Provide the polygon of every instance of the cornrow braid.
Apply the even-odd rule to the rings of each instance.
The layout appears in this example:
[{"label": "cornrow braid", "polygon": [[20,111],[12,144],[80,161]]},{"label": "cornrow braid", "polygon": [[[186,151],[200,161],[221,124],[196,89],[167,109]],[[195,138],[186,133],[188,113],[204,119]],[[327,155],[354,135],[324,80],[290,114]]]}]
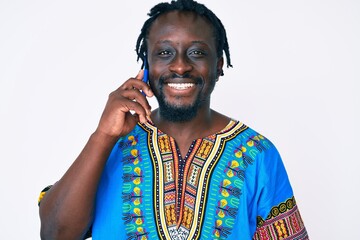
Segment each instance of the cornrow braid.
[{"label": "cornrow braid", "polygon": [[[204,5],[192,0],[174,0],[169,3],[160,3],[156,5],[152,8],[148,14],[150,18],[146,20],[137,39],[136,46],[137,60],[141,59],[143,63],[142,64],[143,68],[147,49],[147,45],[146,40],[148,36],[150,27],[155,20],[161,15],[168,12],[177,10],[180,11],[190,11],[195,13],[208,19],[213,26],[215,31],[215,35],[217,51],[217,56],[222,56],[224,50],[226,58],[227,67],[232,67],[231,62],[229,49],[229,45],[227,39],[225,28],[219,18],[210,10]],[[220,73],[223,75],[223,72]]]}]

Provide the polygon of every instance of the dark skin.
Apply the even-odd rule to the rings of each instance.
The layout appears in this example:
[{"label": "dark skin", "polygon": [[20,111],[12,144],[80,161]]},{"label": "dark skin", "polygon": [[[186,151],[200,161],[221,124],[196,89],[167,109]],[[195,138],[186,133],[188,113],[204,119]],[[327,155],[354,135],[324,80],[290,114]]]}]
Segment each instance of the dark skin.
[{"label": "dark skin", "polygon": [[[48,192],[40,204],[41,232],[42,239],[82,239],[93,220],[94,205],[98,184],[107,159],[118,138],[127,134],[133,129],[138,122],[145,123],[150,117],[157,127],[175,139],[183,156],[186,154],[192,141],[212,134],[224,128],[230,122],[228,118],[210,109],[210,97],[223,65],[223,58],[216,55],[216,49],[212,26],[206,20],[191,13],[173,11],[162,15],[155,21],[151,27],[148,39],[148,58],[150,69],[150,83],[153,90],[141,80],[144,72],[140,71],[136,77],[128,79],[118,89],[111,93],[96,130],[91,136],[81,153],[61,179]],[[152,112],[149,103],[140,91],[144,92],[148,98],[162,90],[168,104],[176,106],[191,105],[198,97],[201,101],[196,116],[191,120],[184,122],[173,122],[163,118],[158,109]],[[201,84],[192,84],[192,79],[172,78],[161,88],[158,80],[161,76],[173,73],[180,75],[188,73],[201,79]],[[182,83],[188,83],[186,89],[173,88],[168,85]],[[129,112],[135,111],[134,115]]]},{"label": "dark skin", "polygon": [[196,115],[192,120],[185,122],[173,122],[163,118],[158,110],[154,111],[151,116],[156,126],[164,132],[173,137],[176,141],[182,155],[185,156],[193,140],[208,136],[223,129],[229,121],[228,118],[210,109],[210,97],[223,65],[223,58],[217,56],[215,40],[212,26],[203,18],[192,13],[186,12],[171,12],[161,16],[155,21],[151,27],[147,42],[148,44],[148,56],[150,75],[150,83],[155,94],[157,96],[161,86],[158,80],[161,76],[165,76],[175,74],[182,76],[187,74],[202,79],[202,84],[196,84],[192,87],[184,90],[177,90],[166,85],[169,83],[193,83],[194,79],[180,78],[172,78],[166,81],[163,85],[163,92],[165,99],[170,105],[179,106],[190,105],[194,103],[196,98],[201,99],[201,104]]}]

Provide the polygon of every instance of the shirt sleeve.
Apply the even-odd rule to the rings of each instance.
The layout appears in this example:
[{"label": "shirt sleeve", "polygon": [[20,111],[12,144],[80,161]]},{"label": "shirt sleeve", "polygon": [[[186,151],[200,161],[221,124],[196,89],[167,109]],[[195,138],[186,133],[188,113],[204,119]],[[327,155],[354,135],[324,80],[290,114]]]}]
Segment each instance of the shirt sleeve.
[{"label": "shirt sleeve", "polygon": [[261,193],[258,199],[257,210],[257,226],[256,231],[253,237],[253,240],[275,239],[309,239],[307,232],[298,209],[288,177],[283,163],[277,149],[271,144],[272,146],[262,160],[262,161],[259,171],[260,179],[259,190]]},{"label": "shirt sleeve", "polygon": [[42,200],[46,194],[47,191],[51,189],[50,188],[54,185],[49,185],[43,189],[40,193],[39,197],[38,198],[38,205],[39,207]]}]

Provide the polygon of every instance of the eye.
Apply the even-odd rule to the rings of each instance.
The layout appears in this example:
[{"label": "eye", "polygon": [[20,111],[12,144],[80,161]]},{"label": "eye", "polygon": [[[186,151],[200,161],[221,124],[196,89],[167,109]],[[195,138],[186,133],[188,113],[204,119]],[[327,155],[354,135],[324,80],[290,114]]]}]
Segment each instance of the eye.
[{"label": "eye", "polygon": [[158,52],[158,55],[163,56],[167,56],[172,55],[172,52],[168,50],[162,50]]},{"label": "eye", "polygon": [[197,56],[198,57],[206,55],[204,51],[200,50],[191,50],[189,53],[189,55]]}]

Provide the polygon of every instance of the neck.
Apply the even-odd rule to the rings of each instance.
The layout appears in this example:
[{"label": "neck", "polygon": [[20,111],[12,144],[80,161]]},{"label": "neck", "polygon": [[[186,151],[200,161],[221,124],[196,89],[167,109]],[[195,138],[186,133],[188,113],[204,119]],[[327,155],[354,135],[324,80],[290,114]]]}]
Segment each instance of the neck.
[{"label": "neck", "polygon": [[176,122],[170,121],[161,116],[159,109],[154,110],[151,116],[154,123],[161,131],[174,138],[180,150],[182,156],[185,156],[193,140],[206,137],[218,132],[224,128],[228,124],[230,120],[229,118],[216,112],[208,107],[206,108],[200,108],[194,118],[188,121],[182,122]]},{"label": "neck", "polygon": [[200,108],[194,118],[188,121],[180,122],[174,122],[164,118],[161,115],[159,109],[157,109],[153,112],[151,117],[155,125],[162,131],[168,135],[172,137],[178,142],[186,141],[186,142],[205,137],[215,133],[219,131],[225,127],[228,123],[230,119],[227,117],[216,112],[209,107],[207,108]]}]

